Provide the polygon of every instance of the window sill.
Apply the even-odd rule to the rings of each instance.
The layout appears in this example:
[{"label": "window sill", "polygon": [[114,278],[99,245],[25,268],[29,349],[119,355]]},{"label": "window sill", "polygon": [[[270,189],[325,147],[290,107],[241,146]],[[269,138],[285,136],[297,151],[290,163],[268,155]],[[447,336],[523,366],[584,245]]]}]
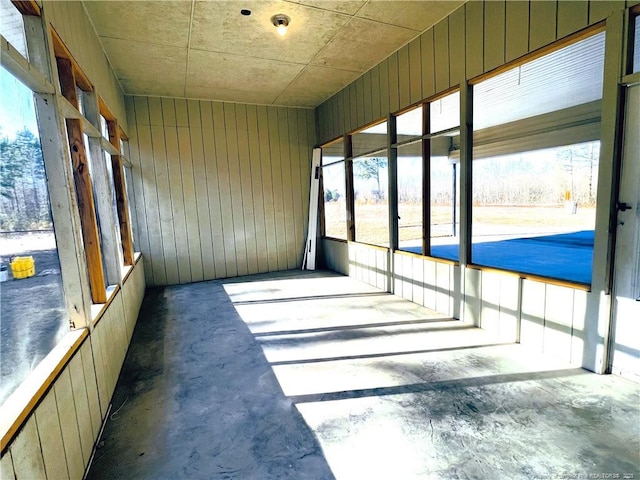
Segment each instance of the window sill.
[{"label": "window sill", "polygon": [[49,390],[55,381],[88,336],[88,329],[84,328],[74,331],[70,331],[36,367],[13,393],[9,397],[1,407],[2,413],[0,421],[0,430],[1,438],[0,449],[3,453],[26,420]]}]

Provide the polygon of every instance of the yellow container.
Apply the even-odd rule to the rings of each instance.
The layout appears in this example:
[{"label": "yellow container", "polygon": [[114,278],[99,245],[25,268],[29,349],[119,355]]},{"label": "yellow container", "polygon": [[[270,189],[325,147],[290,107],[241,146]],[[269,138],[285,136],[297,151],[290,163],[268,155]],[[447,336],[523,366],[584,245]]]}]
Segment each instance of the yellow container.
[{"label": "yellow container", "polygon": [[12,274],[14,279],[21,279],[31,277],[35,275],[35,264],[34,260],[32,256],[26,257],[14,257],[13,261],[10,263]]}]

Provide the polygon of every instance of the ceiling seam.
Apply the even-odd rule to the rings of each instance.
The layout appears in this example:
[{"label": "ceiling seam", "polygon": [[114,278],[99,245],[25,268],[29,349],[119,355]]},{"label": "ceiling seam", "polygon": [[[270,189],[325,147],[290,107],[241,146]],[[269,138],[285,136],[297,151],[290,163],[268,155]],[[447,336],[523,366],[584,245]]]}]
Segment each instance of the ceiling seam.
[{"label": "ceiling seam", "polygon": [[193,23],[195,6],[195,0],[192,0],[191,7],[188,36],[186,58],[184,81],[183,96],[186,97],[187,93],[187,86],[189,66],[190,55],[191,45],[191,39],[193,27]]}]

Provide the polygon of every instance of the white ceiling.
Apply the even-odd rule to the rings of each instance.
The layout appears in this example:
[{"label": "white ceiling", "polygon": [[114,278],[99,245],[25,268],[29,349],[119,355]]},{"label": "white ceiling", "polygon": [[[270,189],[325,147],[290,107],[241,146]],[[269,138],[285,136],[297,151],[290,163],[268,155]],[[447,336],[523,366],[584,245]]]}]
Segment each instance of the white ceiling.
[{"label": "white ceiling", "polygon": [[[84,2],[113,68],[126,94],[210,99],[248,103],[312,107],[316,106],[461,5],[465,0],[420,0],[406,1],[384,0],[310,0],[101,1]],[[284,13],[292,19],[286,35],[280,38],[270,21],[271,15]],[[240,9],[251,9],[251,16],[240,15]]]}]

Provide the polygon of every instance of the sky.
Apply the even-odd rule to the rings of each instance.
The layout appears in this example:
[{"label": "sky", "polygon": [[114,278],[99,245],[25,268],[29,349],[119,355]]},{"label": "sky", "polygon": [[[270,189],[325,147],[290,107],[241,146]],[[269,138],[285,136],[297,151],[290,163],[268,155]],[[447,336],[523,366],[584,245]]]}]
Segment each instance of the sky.
[{"label": "sky", "polygon": [[33,95],[31,91],[2,67],[0,67],[0,137],[14,138],[16,133],[22,129],[26,128],[39,137],[33,102]]}]

